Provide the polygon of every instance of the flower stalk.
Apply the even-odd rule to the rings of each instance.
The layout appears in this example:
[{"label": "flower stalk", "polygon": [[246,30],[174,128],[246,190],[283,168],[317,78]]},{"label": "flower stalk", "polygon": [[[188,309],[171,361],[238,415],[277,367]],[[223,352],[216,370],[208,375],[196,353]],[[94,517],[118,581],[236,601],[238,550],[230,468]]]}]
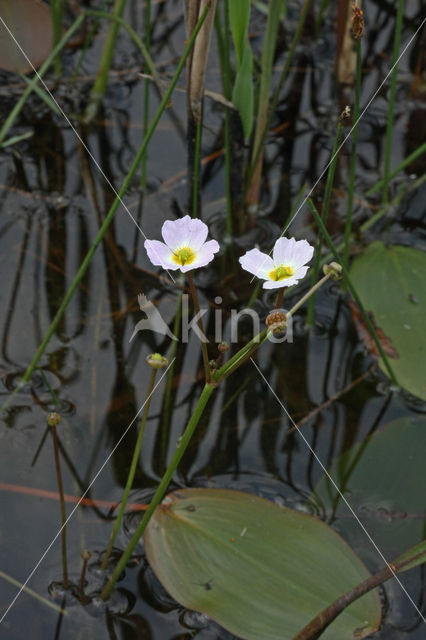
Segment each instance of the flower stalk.
[{"label": "flower stalk", "polygon": [[143,517],[123,554],[105,586],[100,596],[104,600],[108,599],[115,584],[125,567],[145,530],[152,515],[164,496],[174,473],[189,444],[191,439],[215,386],[206,383],[201,394],[194,411],[181,438],[175,453]]},{"label": "flower stalk", "polygon": [[63,584],[65,589],[68,589],[69,582],[68,581],[67,552],[66,554],[66,513],[62,477],[60,465],[58,441],[56,427],[60,423],[61,417],[57,412],[52,412],[47,415],[47,423],[51,430],[53,442],[54,454],[60,502],[61,522],[61,536],[62,556],[63,578]]},{"label": "flower stalk", "polygon": [[110,555],[122,521],[127,504],[130,491],[132,487],[136,470],[140,455],[141,447],[149,410],[156,377],[157,369],[161,367],[167,366],[168,362],[166,358],[164,358],[157,353],[147,357],[147,362],[152,368],[151,376],[137,440],[135,446],[130,468],[123,496],[121,503],[110,538],[108,546],[102,561],[101,568],[106,569]]}]

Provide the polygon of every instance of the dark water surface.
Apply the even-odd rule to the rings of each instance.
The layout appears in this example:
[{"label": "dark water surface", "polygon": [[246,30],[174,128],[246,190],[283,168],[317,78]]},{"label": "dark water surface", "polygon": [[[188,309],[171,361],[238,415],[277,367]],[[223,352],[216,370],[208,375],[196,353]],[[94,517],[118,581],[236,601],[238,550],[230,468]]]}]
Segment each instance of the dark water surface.
[{"label": "dark water surface", "polygon": [[[129,344],[135,323],[142,318],[136,295],[142,291],[157,307],[171,327],[181,292],[149,263],[135,219],[147,237],[159,239],[162,221],[182,215],[187,202],[185,93],[175,92],[172,107],[162,118],[149,147],[148,190],[143,196],[136,178],[124,200],[134,219],[121,207],[47,349],[30,384],[18,393],[0,421],[0,570],[22,583],[41,559],[27,586],[59,605],[63,603],[60,538],[50,545],[60,526],[59,502],[41,495],[39,490],[58,491],[50,433],[34,463],[34,457],[44,434],[46,411],[59,410],[63,417],[59,429],[65,494],[79,497],[102,468],[87,496],[95,500],[120,501],[137,435],[137,421],[117,448],[113,448],[145,400],[150,374],[144,358],[154,351],[170,355],[170,339],[143,331]],[[99,166],[90,161],[70,127],[33,96],[25,108],[15,133],[33,130],[33,138],[0,152],[0,399],[5,401],[32,358],[115,195],[99,172],[100,167],[118,191],[142,138],[143,81],[138,77],[140,58],[124,33],[119,39],[108,93],[94,127],[80,132]],[[304,309],[295,318],[293,344],[265,344],[256,357],[260,368],[296,423],[365,373],[362,381],[303,424],[303,433],[326,468],[346,449],[397,417],[422,415],[426,407],[395,390],[381,372],[366,373],[374,363],[358,339],[344,293],[330,283],[317,296],[314,326],[306,329]],[[334,69],[334,11],[328,11],[321,35],[315,40],[312,23],[298,51],[272,126],[288,125],[268,140],[263,198],[256,229],[234,239],[234,261],[223,253],[195,276],[203,307],[209,307],[208,335],[214,337],[215,310],[220,310],[225,338],[229,332],[231,310],[245,307],[255,284],[239,269],[236,257],[256,243],[265,251],[271,248],[303,183],[314,184],[328,161],[337,117],[346,102],[336,88]],[[172,486],[224,487],[253,492],[294,508],[316,512],[308,498],[324,473],[298,433],[287,434],[292,424],[250,362],[218,389],[179,468]],[[165,593],[147,564],[141,544],[107,610],[96,599],[85,607],[68,594],[65,605],[69,615],[63,617],[26,593],[21,594],[0,627],[2,640],[35,639],[224,639],[232,637],[202,615],[184,610]],[[148,502],[174,451],[202,388],[202,365],[198,339],[192,335],[188,345],[179,345],[173,375],[172,416],[165,409],[165,382],[154,393],[131,503]],[[223,107],[206,98],[202,180],[202,217],[220,243],[224,239],[225,219],[224,157],[207,158],[222,147]],[[70,579],[78,584],[82,549],[90,550],[87,594],[100,590],[98,555],[106,548],[113,520],[108,506],[78,507],[66,528]],[[425,94],[411,91],[420,38],[400,62],[392,157],[393,168],[424,139]],[[366,28],[362,106],[383,79],[391,65],[395,3],[365,1]],[[362,194],[382,176],[388,85],[366,112],[360,126],[357,192]],[[376,239],[425,248],[425,192],[404,204],[353,246],[355,254],[364,242]],[[183,49],[184,32],[180,2],[154,4],[153,57],[161,72],[172,72]],[[376,638],[421,640],[426,630],[415,610],[397,584],[389,582],[382,592],[385,620]],[[68,115],[82,112],[103,43],[100,37],[95,39],[75,85],[66,78],[53,92]],[[350,146],[345,145],[337,168],[329,230],[339,238],[344,225]],[[2,121],[18,97],[20,79],[3,73],[0,106]],[[400,578],[416,604],[424,609],[424,570],[418,569]],[[403,42],[407,42],[420,23],[421,2],[406,1]],[[290,229],[291,235],[316,240],[312,221],[305,206]],[[372,571],[382,566],[361,530],[354,544]],[[289,16],[281,45],[286,52],[298,19],[301,2],[289,2]],[[214,43],[207,80],[209,90],[222,91]],[[16,595],[17,587],[0,578],[0,616]],[[130,1],[126,18],[142,33],[143,4]],[[365,221],[376,211],[364,198],[356,199],[355,224]],[[122,550],[140,515],[128,514],[116,545]],[[406,185],[426,171],[422,158],[395,182]],[[260,50],[265,19],[258,12],[252,25],[253,45]],[[274,302],[273,295],[261,292],[253,307],[264,317]],[[69,74],[78,54],[70,51],[64,57],[64,77]],[[240,344],[251,337],[251,323],[240,323]],[[306,284],[288,295],[288,308],[306,288]],[[155,113],[159,96],[151,90],[151,114]],[[425,476],[412,491],[425,490]],[[276,59],[277,75],[286,57]],[[339,517],[331,523],[340,532]],[[330,521],[330,513],[317,513]],[[321,197],[323,182],[315,193]]]}]

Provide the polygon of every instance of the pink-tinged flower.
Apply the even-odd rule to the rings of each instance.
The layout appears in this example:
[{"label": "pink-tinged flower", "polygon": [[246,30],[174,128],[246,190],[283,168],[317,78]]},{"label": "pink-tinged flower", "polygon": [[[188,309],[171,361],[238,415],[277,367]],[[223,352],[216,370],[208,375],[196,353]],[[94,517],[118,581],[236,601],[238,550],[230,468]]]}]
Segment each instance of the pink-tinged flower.
[{"label": "pink-tinged flower", "polygon": [[208,231],[207,225],[198,219],[192,219],[187,215],[182,218],[174,221],[165,221],[161,231],[164,242],[153,240],[146,240],[144,245],[150,260],[155,266],[160,266],[167,270],[173,270],[180,269],[183,273],[204,266],[213,260],[215,254],[219,249],[219,245],[216,240],[210,240],[206,242]]},{"label": "pink-tinged flower", "polygon": [[281,236],[276,242],[273,251],[273,258],[257,249],[252,249],[239,259],[241,266],[247,271],[264,280],[263,288],[268,289],[280,288],[293,285],[306,275],[309,267],[304,265],[312,259],[314,248],[305,240],[296,241],[294,238],[289,239]]}]

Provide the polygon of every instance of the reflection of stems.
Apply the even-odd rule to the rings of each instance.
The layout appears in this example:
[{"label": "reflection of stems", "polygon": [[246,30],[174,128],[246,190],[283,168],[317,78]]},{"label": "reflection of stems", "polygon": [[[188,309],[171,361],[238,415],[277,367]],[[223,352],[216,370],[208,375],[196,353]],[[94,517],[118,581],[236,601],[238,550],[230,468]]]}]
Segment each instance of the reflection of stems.
[{"label": "reflection of stems", "polygon": [[140,427],[127,480],[120,507],[110,538],[108,546],[102,562],[101,568],[105,569],[118,533],[127,503],[129,494],[132,487],[137,466],[139,459],[142,441],[145,429],[148,414],[153,390],[154,386],[157,369],[153,368],[151,374],[150,382]]},{"label": "reflection of stems", "polygon": [[14,396],[30,378],[39,360],[43,354],[67,307],[89,266],[92,258],[113,219],[118,208],[140,163],[161,116],[168,104],[171,95],[189,54],[192,49],[195,39],[207,14],[208,7],[200,18],[194,30],[169,86],[152,121],[148,131],[128,172],[119,191],[104,220],[70,287],[61,303],[57,312],[51,324],[35,354],[31,363],[28,367],[13,393],[1,408],[5,408]]},{"label": "reflection of stems", "polygon": [[201,344],[205,377],[206,383],[208,383],[210,379],[210,370],[208,357],[207,346],[204,340],[205,337],[198,298],[194,283],[190,272],[187,272],[186,276],[187,275],[190,288],[190,292],[192,297],[196,313],[197,317],[198,315],[197,322],[198,326],[201,333]]},{"label": "reflection of stems", "polygon": [[53,440],[55,463],[58,485],[59,496],[60,500],[61,520],[62,525],[61,530],[63,578],[64,589],[68,589],[68,573],[67,566],[66,543],[66,516],[64,495],[59,455],[58,443],[56,427],[60,420],[59,414],[55,413],[50,413],[47,418],[48,425],[50,426]]},{"label": "reflection of stems", "polygon": [[165,493],[175,471],[190,441],[197,425],[211,394],[215,387],[207,383],[204,387],[195,409],[183,434],[180,439],[179,444],[171,461],[151,501],[149,506],[111,576],[110,577],[101,594],[101,598],[104,600],[108,598],[114,585],[122,573],[135,548],[139,542],[142,535],[154,511],[162,499]]}]

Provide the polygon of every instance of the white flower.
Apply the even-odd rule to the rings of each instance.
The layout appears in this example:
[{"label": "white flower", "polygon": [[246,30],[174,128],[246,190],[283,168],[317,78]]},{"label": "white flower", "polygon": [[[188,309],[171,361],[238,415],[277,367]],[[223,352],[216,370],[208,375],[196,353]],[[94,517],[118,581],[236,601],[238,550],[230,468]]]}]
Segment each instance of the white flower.
[{"label": "white flower", "polygon": [[267,289],[280,288],[296,284],[299,280],[305,276],[309,268],[305,264],[310,261],[313,255],[314,249],[306,240],[297,241],[293,238],[289,239],[282,237],[276,241],[273,251],[273,258],[257,249],[252,249],[239,259],[241,266],[247,271],[264,280],[263,288]]},{"label": "white flower", "polygon": [[149,258],[154,265],[162,267],[167,270],[173,270],[180,269],[183,273],[206,265],[214,259],[214,254],[220,249],[216,240],[210,240],[206,242],[209,227],[198,219],[192,219],[187,215],[182,218],[174,221],[164,221],[161,231],[164,242],[154,240],[146,240],[144,244]]}]

